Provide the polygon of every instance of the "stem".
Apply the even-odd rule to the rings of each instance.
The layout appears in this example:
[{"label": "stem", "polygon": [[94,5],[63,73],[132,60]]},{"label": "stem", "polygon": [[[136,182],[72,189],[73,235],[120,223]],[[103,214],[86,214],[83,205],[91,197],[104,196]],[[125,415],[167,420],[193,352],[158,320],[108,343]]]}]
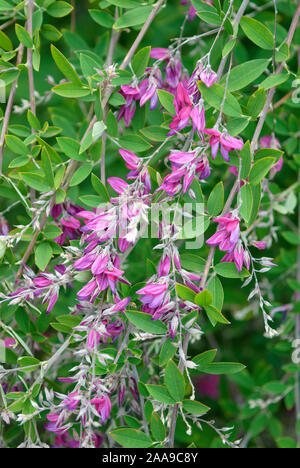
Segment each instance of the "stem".
[{"label": "stem", "polygon": [[[18,76],[13,83],[11,89],[4,116],[3,125],[1,133],[0,142],[0,176],[2,175],[2,171],[3,153],[5,141],[5,135],[7,131],[9,124],[10,119],[15,95],[18,85]],[[19,50],[17,58],[16,66],[20,65],[22,61],[24,52],[24,47],[21,43]]]},{"label": "stem", "polygon": [[[31,48],[27,49],[27,58],[29,87],[30,105],[31,111],[35,116],[36,114],[35,90],[34,84],[33,67],[32,55],[33,57],[33,50],[34,49]],[[28,10],[27,31],[32,39],[33,37],[33,24],[32,20],[34,8],[34,4],[33,0],[28,0]]]},{"label": "stem", "polygon": [[[116,45],[120,36],[120,32],[116,32],[112,31],[109,47],[107,59],[107,68],[111,67],[113,63],[113,58]],[[106,150],[107,136],[107,132],[105,131],[102,137],[102,148],[100,165],[101,175],[101,180],[104,185],[106,181],[106,169],[105,158]],[[107,101],[103,109],[103,122],[105,123],[107,118],[108,112],[108,107]],[[118,8],[115,8],[115,22],[118,18]],[[110,85],[108,81],[106,92],[110,92]]]}]

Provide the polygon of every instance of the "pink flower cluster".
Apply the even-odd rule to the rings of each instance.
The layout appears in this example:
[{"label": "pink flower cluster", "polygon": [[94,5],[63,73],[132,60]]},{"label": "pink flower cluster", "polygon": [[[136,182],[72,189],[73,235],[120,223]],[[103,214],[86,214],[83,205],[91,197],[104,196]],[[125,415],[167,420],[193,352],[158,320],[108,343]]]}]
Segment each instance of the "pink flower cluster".
[{"label": "pink flower cluster", "polygon": [[227,252],[225,256],[223,257],[222,262],[234,262],[238,271],[241,272],[244,263],[248,271],[250,267],[250,258],[248,252],[245,251],[240,240],[240,219],[229,212],[227,215],[217,218],[213,220],[219,224],[219,229],[211,238],[207,240],[207,244],[212,247],[219,247],[219,250],[223,252]]},{"label": "pink flower cluster", "polygon": [[190,187],[196,175],[200,179],[205,179],[209,177],[210,173],[210,167],[206,156],[196,151],[194,152],[188,152],[174,151],[170,154],[169,158],[172,168],[172,173],[166,176],[163,183],[160,188],[160,190],[164,190],[169,196],[173,196],[180,192],[182,188],[184,195]]},{"label": "pink flower cluster", "polygon": [[80,229],[81,225],[80,220],[78,220],[77,216],[80,211],[82,211],[82,207],[77,206],[68,201],[62,204],[58,204],[53,207],[51,211],[51,214],[57,225],[62,231],[62,234],[54,240],[60,245],[64,244],[67,238],[70,240],[78,239],[81,235]]}]

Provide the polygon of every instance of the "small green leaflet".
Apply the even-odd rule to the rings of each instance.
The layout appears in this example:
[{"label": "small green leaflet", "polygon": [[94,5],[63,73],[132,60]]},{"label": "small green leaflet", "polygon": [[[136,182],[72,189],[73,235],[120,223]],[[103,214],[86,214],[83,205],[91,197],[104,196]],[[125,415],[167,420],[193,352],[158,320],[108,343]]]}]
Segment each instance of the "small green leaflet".
[{"label": "small green leaflet", "polygon": [[165,383],[167,387],[168,391],[173,399],[177,402],[183,401],[185,390],[185,383],[184,378],[182,374],[176,365],[173,361],[169,361],[165,371]]},{"label": "small green leaflet", "polygon": [[269,29],[262,23],[253,18],[247,17],[242,17],[240,24],[244,32],[249,39],[261,48],[271,50],[274,48],[274,39],[273,35]]},{"label": "small green leaflet", "polygon": [[136,429],[130,428],[120,428],[122,429],[117,429],[110,432],[110,436],[117,442],[124,447],[129,448],[148,448],[152,446],[152,442],[151,438],[141,431]]},{"label": "small green leaflet", "polygon": [[158,320],[153,321],[151,315],[141,312],[131,311],[127,311],[125,314],[129,321],[135,325],[138,328],[145,332],[159,335],[167,333],[167,328],[165,324]]}]

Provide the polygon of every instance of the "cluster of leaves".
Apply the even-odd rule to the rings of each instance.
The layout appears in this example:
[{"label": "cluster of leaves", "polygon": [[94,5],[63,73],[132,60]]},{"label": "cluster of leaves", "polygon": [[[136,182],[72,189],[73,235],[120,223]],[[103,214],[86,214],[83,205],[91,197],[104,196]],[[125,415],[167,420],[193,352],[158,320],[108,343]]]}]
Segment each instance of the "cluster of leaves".
[{"label": "cluster of leaves", "polygon": [[[300,179],[298,70],[299,66],[300,28],[296,28],[291,44],[287,40],[290,26],[300,4],[286,0],[251,4],[236,24],[241,1],[191,1],[197,13],[193,22],[184,21],[188,7],[175,0],[161,1],[156,16],[127,64],[126,55],[158,2],[131,0],[72,1],[36,0],[31,19],[27,2],[0,0],[0,79],[8,99],[1,109],[2,134],[0,144],[0,230],[4,219],[10,228],[8,235],[0,231],[0,292],[6,296],[18,287],[25,262],[36,273],[52,270],[67,259],[71,248],[83,250],[79,238],[60,246],[55,240],[64,232],[49,213],[55,204],[71,203],[92,211],[114,194],[105,182],[105,175],[125,177],[126,173],[117,149],[123,148],[143,157],[155,154],[149,168],[153,192],[159,187],[167,171],[164,159],[174,147],[181,148],[190,133],[190,127],[169,140],[169,126],[175,113],[173,94],[163,89],[158,91],[159,107],[150,111],[149,106],[138,107],[128,130],[117,118],[125,101],[119,89],[144,76],[150,61],[150,47],[179,46],[184,65],[191,75],[198,60],[214,47],[210,58],[212,68],[217,71],[222,60],[233,64],[211,88],[200,82],[199,88],[205,104],[207,128],[212,128],[220,111],[230,136],[241,136],[246,143],[241,151],[231,152],[229,165],[218,155],[214,162],[210,156],[212,174],[205,184],[194,181],[191,188],[197,203],[204,204],[205,219],[196,235],[208,237],[215,232],[214,217],[222,214],[235,179],[228,165],[237,167],[241,187],[237,202],[245,241],[265,239],[277,266],[270,271],[258,270],[254,259],[250,272],[244,267],[240,274],[233,263],[221,263],[221,253],[216,252],[207,284],[200,294],[182,283],[175,284],[178,298],[194,305],[196,310],[183,317],[180,332],[173,341],[168,335],[167,324],[140,311],[137,292],[156,271],[160,256],[154,248],[158,240],[141,238],[126,260],[126,277],[132,285],[122,285],[122,297],[132,297],[127,311],[117,314],[126,327],[118,342],[98,345],[108,358],[104,363],[96,359],[95,375],[102,379],[125,374],[134,376],[138,390],[138,409],[133,406],[129,396],[123,413],[114,404],[109,421],[100,428],[106,447],[108,433],[121,447],[168,447],[172,415],[177,415],[175,441],[176,446],[217,447],[234,446],[239,438],[244,447],[297,447],[300,431],[300,359],[292,359],[296,339],[300,339],[300,233],[296,210]],[[0,302],[0,339],[13,338],[16,347],[0,347],[0,445],[14,447],[24,440],[30,445],[53,444],[53,435],[44,429],[47,411],[37,411],[50,392],[69,393],[69,384],[57,382],[57,378],[66,376],[75,365],[73,354],[79,346],[73,336],[84,316],[75,311],[77,293],[90,278],[78,272],[61,292],[50,316],[39,299],[10,305]],[[208,246],[189,252],[183,242],[180,251],[182,268],[192,273],[203,275],[207,266]],[[183,371],[179,352],[182,332],[187,333],[201,326],[201,340],[192,340]],[[263,124],[261,136],[273,134],[280,143],[276,148],[257,148],[255,132],[261,120]],[[264,336],[262,314],[272,316],[278,335],[271,340]],[[283,155],[284,169],[274,178],[270,178],[270,171]],[[220,32],[214,45],[215,35],[200,36],[214,29]],[[77,420],[72,426],[79,436],[81,429]],[[266,103],[276,87],[276,93],[266,110]],[[102,301],[113,302],[110,292]],[[188,193],[184,199],[193,203],[194,199]],[[34,93],[29,82],[34,78]],[[233,426],[232,430],[217,427]],[[10,425],[4,420],[8,413]]]}]

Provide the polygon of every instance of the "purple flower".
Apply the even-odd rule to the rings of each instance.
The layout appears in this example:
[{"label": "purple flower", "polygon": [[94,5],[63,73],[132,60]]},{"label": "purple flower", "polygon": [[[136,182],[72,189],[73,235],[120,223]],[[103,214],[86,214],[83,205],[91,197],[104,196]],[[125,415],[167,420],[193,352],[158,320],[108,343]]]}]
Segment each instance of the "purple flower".
[{"label": "purple flower", "polygon": [[211,146],[213,159],[215,159],[217,155],[220,144],[221,146],[221,153],[225,161],[230,162],[229,152],[235,149],[239,150],[239,151],[243,148],[244,144],[242,140],[238,140],[223,132],[223,133],[216,129],[204,129],[204,133],[211,136],[209,142]]},{"label": "purple flower", "polygon": [[217,74],[212,70],[210,66],[207,66],[200,74],[200,79],[207,87],[211,87],[213,85],[217,78]]},{"label": "purple flower", "polygon": [[159,190],[165,190],[169,196],[175,196],[182,188],[184,195],[191,185],[196,175],[201,179],[206,179],[210,174],[209,164],[206,156],[201,154],[198,156],[197,152],[189,152],[173,151],[169,157],[172,167],[173,172],[165,177],[164,181]]},{"label": "purple flower", "polygon": [[89,402],[94,405],[96,410],[100,416],[102,424],[106,422],[109,417],[111,410],[111,402],[109,397],[108,396],[104,396],[100,398],[94,398]]},{"label": "purple flower", "polygon": [[265,250],[267,247],[267,243],[263,241],[255,241],[252,243],[257,249],[261,250]]},{"label": "purple flower", "polygon": [[184,82],[180,82],[177,87],[177,88],[174,100],[174,106],[176,111],[176,115],[170,125],[170,130],[169,135],[174,135],[178,131],[182,130],[188,125],[190,117],[192,110],[192,103]]},{"label": "purple flower", "polygon": [[141,295],[140,301],[145,305],[146,305],[151,309],[155,309],[161,305],[163,303],[167,289],[167,284],[165,283],[148,283],[145,287],[137,291],[137,294]]},{"label": "purple flower", "polygon": [[244,263],[248,270],[250,266],[250,259],[246,251],[245,252],[239,239],[240,233],[239,219],[236,217],[232,217],[232,212],[226,215],[213,220],[219,224],[219,229],[211,238],[207,240],[207,245],[214,247],[219,247],[219,250],[227,252],[221,261],[224,262],[231,262],[235,263],[238,271],[241,272]]},{"label": "purple flower", "polygon": [[10,230],[9,227],[8,223],[4,217],[1,217],[0,220],[0,236],[7,236]]},{"label": "purple flower", "polygon": [[17,341],[13,338],[9,337],[5,337],[4,340],[4,347],[7,348],[15,348],[17,345]]}]

